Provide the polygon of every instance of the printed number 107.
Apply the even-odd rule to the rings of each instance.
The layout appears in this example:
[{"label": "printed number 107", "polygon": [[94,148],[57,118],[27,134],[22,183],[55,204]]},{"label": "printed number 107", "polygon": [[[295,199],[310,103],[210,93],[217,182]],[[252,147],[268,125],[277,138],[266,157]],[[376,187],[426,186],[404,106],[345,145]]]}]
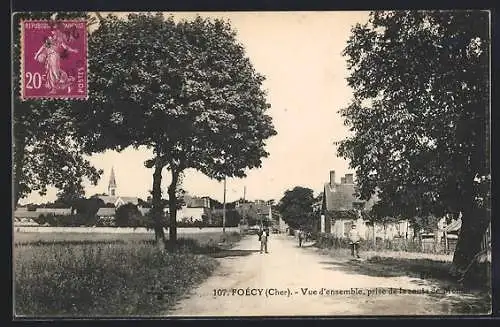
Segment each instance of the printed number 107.
[{"label": "printed number 107", "polygon": [[225,296],[226,294],[226,290],[224,289],[214,289],[213,292],[213,296]]},{"label": "printed number 107", "polygon": [[26,88],[29,89],[38,89],[41,87],[42,79],[42,78],[39,72],[38,74],[37,72],[33,74],[31,72],[27,72],[25,75],[26,79],[27,79]]}]

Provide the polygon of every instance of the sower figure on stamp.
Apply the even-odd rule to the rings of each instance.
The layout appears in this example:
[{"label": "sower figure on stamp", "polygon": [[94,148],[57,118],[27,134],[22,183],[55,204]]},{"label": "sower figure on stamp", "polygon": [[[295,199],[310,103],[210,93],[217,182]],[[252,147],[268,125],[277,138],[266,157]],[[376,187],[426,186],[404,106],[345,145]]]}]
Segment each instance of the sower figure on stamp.
[{"label": "sower figure on stamp", "polygon": [[69,76],[61,67],[60,59],[63,52],[67,51],[75,53],[79,51],[72,48],[67,45],[63,33],[58,29],[51,30],[51,35],[47,38],[45,42],[35,54],[35,59],[45,65],[46,74],[47,78],[45,87],[51,90],[49,93],[54,93],[59,89],[67,89],[69,94],[71,90],[70,86],[74,78]]},{"label": "sower figure on stamp", "polygon": [[351,249],[351,253],[353,257],[360,258],[359,253],[359,248],[360,236],[355,224],[353,224],[349,233],[349,237]]},{"label": "sower figure on stamp", "polygon": [[260,250],[261,255],[262,254],[264,250],[266,254],[267,253],[268,253],[267,245],[268,239],[268,235],[269,235],[267,230],[265,229],[263,229],[260,238],[261,245]]}]

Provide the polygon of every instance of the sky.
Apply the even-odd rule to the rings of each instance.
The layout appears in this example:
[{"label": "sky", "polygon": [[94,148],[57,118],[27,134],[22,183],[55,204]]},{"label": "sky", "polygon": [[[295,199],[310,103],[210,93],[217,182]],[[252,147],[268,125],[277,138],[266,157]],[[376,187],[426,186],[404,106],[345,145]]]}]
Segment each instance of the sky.
[{"label": "sky", "polygon": [[[247,55],[257,71],[267,77],[263,85],[266,90],[271,107],[267,113],[272,117],[277,135],[267,140],[266,149],[271,155],[263,160],[262,167],[249,170],[246,178],[228,178],[226,200],[230,202],[243,197],[246,186],[246,200],[260,199],[277,201],[283,197],[285,191],[297,186],[307,187],[314,190],[315,195],[322,191],[323,186],[329,179],[329,170],[335,170],[337,183],[344,174],[353,172],[349,167],[347,161],[336,156],[336,146],[332,143],[346,137],[348,132],[338,111],[349,104],[353,93],[345,81],[349,73],[346,66],[346,59],[341,54],[350,35],[351,28],[357,23],[365,23],[368,18],[368,12],[357,11],[317,12],[250,12],[170,13],[176,18],[191,18],[196,15],[223,18],[230,21],[237,34],[238,41],[245,47]],[[117,185],[117,194],[123,196],[135,196],[146,199],[152,187],[152,169],[144,168],[144,161],[152,157],[152,152],[147,149],[136,150],[129,148],[120,153],[109,151],[89,157],[90,162],[97,168],[105,170],[97,186],[85,183],[86,196],[106,192],[111,171],[114,167]],[[212,180],[195,170],[186,170],[182,186],[190,195],[207,196],[222,201],[224,192],[223,183]],[[50,188],[46,196],[42,197],[34,192],[19,203],[40,203],[56,200],[57,189]],[[165,192],[170,182],[169,172],[165,169],[163,173],[162,186]]]}]

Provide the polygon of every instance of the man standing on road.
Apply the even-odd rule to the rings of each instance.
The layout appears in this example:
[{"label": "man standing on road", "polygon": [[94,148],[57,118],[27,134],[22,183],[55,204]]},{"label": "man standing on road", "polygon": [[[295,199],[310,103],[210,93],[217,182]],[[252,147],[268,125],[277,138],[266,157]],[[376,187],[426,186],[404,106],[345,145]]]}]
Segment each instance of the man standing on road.
[{"label": "man standing on road", "polygon": [[304,238],[304,234],[302,230],[299,230],[298,237],[299,243],[299,247],[302,247],[302,242]]},{"label": "man standing on road", "polygon": [[349,233],[349,237],[351,248],[351,253],[353,257],[360,258],[359,253],[359,248],[360,236],[355,224],[353,224]]},{"label": "man standing on road", "polygon": [[262,254],[264,250],[266,254],[267,252],[268,254],[267,243],[269,234],[268,231],[269,230],[263,229],[260,238],[261,245],[260,250],[261,255]]}]

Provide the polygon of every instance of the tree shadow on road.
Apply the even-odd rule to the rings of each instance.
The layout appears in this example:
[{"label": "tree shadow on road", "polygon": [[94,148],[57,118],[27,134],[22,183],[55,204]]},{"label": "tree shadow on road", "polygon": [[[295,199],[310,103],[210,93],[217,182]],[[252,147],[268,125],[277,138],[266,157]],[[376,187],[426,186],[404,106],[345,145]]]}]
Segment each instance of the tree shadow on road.
[{"label": "tree shadow on road", "polygon": [[247,256],[253,253],[260,252],[259,250],[248,250],[228,249],[219,249],[218,251],[206,253],[208,255],[215,258],[236,257],[243,256]]},{"label": "tree shadow on road", "polygon": [[[441,292],[429,294],[438,304],[446,307],[446,311],[463,314],[485,314],[490,312],[491,308],[491,293],[490,283],[465,287],[457,282],[449,273],[450,262],[437,261],[428,259],[418,259],[396,258],[374,256],[365,260],[360,261],[356,260],[340,260],[326,261],[320,262],[328,269],[345,272],[349,274],[388,278],[405,276],[416,279],[412,281],[415,285],[414,289],[419,289],[430,282]],[[400,286],[394,285],[395,289]]]}]

